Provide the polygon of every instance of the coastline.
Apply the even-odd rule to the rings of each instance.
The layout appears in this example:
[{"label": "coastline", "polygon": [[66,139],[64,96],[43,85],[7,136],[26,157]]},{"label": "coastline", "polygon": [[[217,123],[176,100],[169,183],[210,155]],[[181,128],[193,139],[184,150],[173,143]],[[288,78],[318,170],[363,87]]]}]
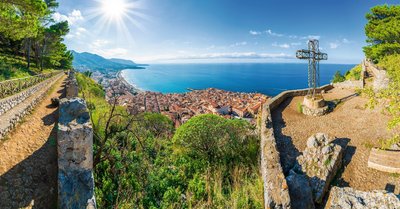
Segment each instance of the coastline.
[{"label": "coastline", "polygon": [[131,84],[123,77],[122,72],[124,70],[119,70],[116,75],[117,80],[118,80],[131,91],[129,92],[133,94],[144,92],[144,91],[139,88],[138,88]]}]

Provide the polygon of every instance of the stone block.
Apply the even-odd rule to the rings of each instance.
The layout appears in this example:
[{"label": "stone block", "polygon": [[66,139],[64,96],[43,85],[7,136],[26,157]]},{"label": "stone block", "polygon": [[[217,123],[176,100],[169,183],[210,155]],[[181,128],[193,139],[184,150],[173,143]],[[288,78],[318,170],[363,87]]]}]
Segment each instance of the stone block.
[{"label": "stone block", "polygon": [[400,208],[400,200],[395,194],[384,191],[376,191],[378,190],[368,192],[360,191],[354,189],[349,187],[342,188],[336,187],[332,187],[325,209],[367,209],[371,208],[382,209],[396,209]]},{"label": "stone block", "polygon": [[299,169],[310,178],[310,185],[312,189],[314,201],[321,204],[323,198],[325,194],[329,188],[330,183],[340,168],[342,164],[343,153],[344,151],[342,147],[329,142],[329,139],[327,135],[322,133],[317,133],[309,138],[307,141],[307,147],[304,151],[302,155],[297,158],[299,165],[298,171]]}]

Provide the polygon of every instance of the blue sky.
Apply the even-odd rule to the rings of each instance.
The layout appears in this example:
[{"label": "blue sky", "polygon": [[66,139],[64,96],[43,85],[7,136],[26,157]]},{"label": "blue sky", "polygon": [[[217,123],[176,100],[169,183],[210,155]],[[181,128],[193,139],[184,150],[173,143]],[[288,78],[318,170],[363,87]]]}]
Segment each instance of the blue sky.
[{"label": "blue sky", "polygon": [[64,41],[69,48],[81,52],[85,51],[99,54],[108,58],[112,57],[130,59],[140,63],[197,62],[300,62],[294,58],[296,49],[305,48],[308,38],[316,38],[320,40],[321,50],[328,53],[329,59],[325,63],[359,63],[363,57],[362,48],[365,44],[364,25],[366,24],[365,15],[371,7],[380,4],[398,4],[399,0],[395,1],[335,0],[221,0],[59,0],[60,6],[54,16],[57,21],[69,20],[71,31]]}]

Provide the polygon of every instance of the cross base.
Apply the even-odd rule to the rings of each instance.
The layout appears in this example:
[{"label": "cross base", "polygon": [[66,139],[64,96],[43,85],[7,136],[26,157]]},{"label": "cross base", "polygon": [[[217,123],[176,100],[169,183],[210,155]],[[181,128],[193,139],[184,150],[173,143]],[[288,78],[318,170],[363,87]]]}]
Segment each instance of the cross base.
[{"label": "cross base", "polygon": [[329,112],[329,108],[324,99],[322,95],[319,94],[319,95],[314,96],[314,97],[310,95],[305,96],[303,101],[302,110],[303,114],[311,116],[321,116],[326,114]]}]

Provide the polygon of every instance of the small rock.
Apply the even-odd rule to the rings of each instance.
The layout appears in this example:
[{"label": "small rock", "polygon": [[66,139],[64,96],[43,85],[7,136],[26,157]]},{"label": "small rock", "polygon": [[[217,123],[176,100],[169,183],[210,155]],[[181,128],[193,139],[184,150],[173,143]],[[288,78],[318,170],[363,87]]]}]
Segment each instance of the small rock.
[{"label": "small rock", "polygon": [[326,155],[331,153],[333,150],[334,149],[330,146],[324,146],[322,149],[322,154]]},{"label": "small rock", "polygon": [[318,147],[319,143],[318,145],[318,141],[315,136],[310,136],[312,137],[308,138],[307,143],[307,147],[309,148],[313,148]]},{"label": "small rock", "polygon": [[315,133],[315,138],[317,139],[319,143],[323,145],[327,145],[329,143],[328,136],[326,134],[322,133],[317,133],[316,135]]}]

